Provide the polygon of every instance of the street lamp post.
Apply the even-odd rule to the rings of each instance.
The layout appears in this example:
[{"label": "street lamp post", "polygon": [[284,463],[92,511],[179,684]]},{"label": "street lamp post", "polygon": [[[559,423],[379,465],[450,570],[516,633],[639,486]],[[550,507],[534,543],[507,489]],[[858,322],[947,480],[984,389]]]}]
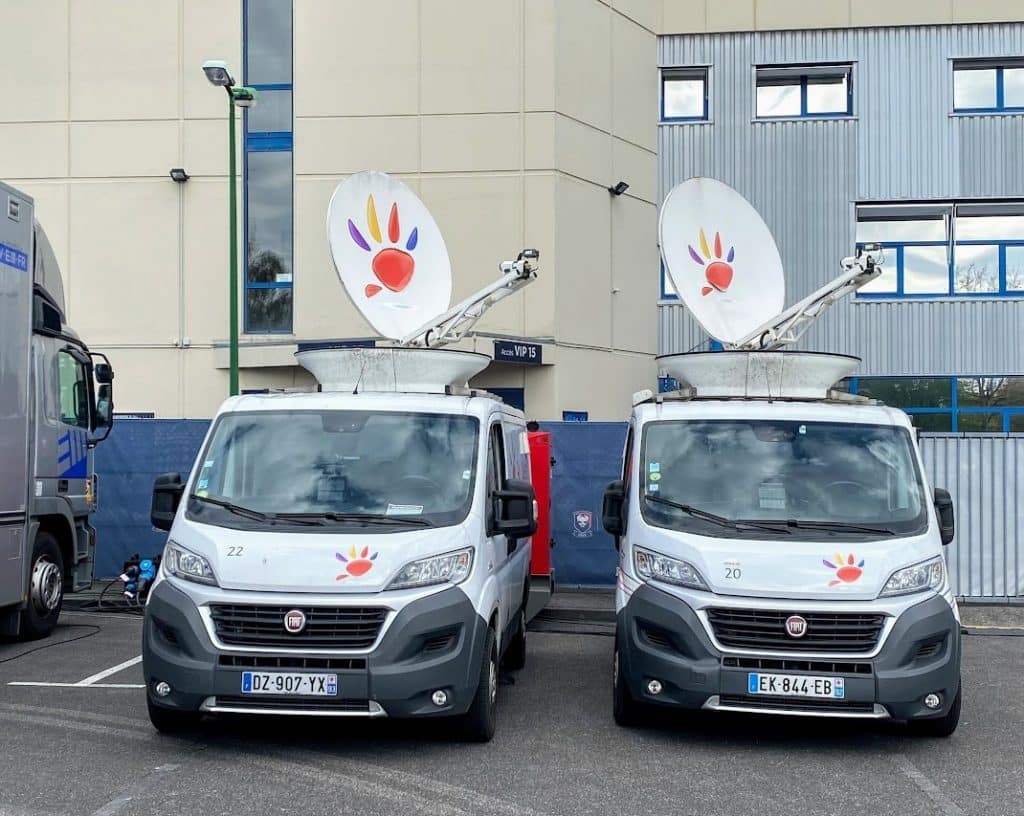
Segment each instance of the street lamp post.
[{"label": "street lamp post", "polygon": [[203,65],[203,70],[209,82],[215,86],[224,87],[229,99],[229,247],[230,251],[229,266],[229,391],[232,396],[239,394],[239,366],[238,361],[239,339],[238,316],[238,275],[236,161],[235,107],[250,107],[255,104],[257,94],[255,89],[237,85],[223,60],[208,60]]}]

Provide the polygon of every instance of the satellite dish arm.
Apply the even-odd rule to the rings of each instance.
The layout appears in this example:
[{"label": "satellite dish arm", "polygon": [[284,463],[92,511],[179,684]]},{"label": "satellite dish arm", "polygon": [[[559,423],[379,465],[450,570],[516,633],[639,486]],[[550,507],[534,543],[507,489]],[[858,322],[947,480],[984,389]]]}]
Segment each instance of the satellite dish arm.
[{"label": "satellite dish arm", "polygon": [[537,276],[539,253],[536,249],[524,249],[515,261],[504,261],[499,266],[502,276],[421,327],[400,340],[399,345],[405,347],[438,347],[460,340],[477,322],[490,307],[532,282]]},{"label": "satellite dish arm", "polygon": [[752,332],[735,344],[727,344],[726,347],[735,350],[775,350],[798,341],[829,307],[843,297],[856,291],[880,275],[883,256],[882,247],[870,244],[858,250],[857,255],[842,259],[841,266],[844,271],[840,276]]}]

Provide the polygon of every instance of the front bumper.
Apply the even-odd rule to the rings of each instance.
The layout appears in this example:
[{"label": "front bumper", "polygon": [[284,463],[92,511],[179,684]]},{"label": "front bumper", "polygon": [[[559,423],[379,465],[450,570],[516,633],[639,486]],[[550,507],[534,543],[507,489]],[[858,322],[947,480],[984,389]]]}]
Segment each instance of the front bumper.
[{"label": "front bumper", "polygon": [[[960,687],[960,628],[947,601],[936,595],[906,609],[894,622],[879,652],[869,659],[840,654],[825,659],[801,657],[800,653],[749,655],[739,651],[722,651],[713,645],[696,613],[687,603],[646,583],[636,590],[617,616],[617,635],[620,677],[635,700],[646,703],[732,711],[875,719],[888,718],[903,720],[940,717],[947,713]],[[751,672],[843,677],[846,691],[842,700],[756,695],[748,694],[748,677]],[[943,702],[937,711],[924,707],[924,696],[938,691]],[[661,682],[661,693],[652,696],[647,687],[652,678]],[[940,640],[942,645],[930,654],[922,647]]]},{"label": "front bumper", "polygon": [[[171,709],[219,713],[287,714],[362,717],[446,716],[466,712],[478,683],[487,626],[460,588],[452,587],[413,601],[399,611],[371,653],[292,652],[272,655],[221,650],[214,645],[194,601],[170,581],[162,581],[152,590],[146,610],[143,635],[143,670],[149,696],[154,704]],[[242,696],[241,679],[244,670],[311,672],[337,674],[338,696],[330,698],[255,695]],[[445,690],[448,700],[444,706],[436,706],[431,699],[434,690]],[[153,689],[161,681],[172,687],[169,695],[158,698]],[[447,645],[436,647],[447,638]]]}]

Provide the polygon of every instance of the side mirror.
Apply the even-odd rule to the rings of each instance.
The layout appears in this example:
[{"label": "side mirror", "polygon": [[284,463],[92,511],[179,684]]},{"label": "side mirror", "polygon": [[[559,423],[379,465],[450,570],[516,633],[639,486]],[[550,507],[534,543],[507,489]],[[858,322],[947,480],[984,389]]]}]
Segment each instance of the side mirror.
[{"label": "side mirror", "polygon": [[181,475],[177,473],[166,473],[157,477],[154,483],[151,506],[151,523],[155,528],[165,531],[170,531],[184,490]]},{"label": "side mirror", "polygon": [[110,384],[100,384],[97,390],[96,406],[94,422],[95,429],[112,427],[113,415],[112,390]]},{"label": "side mirror", "polygon": [[97,383],[109,385],[113,380],[113,372],[109,363],[96,363],[94,367],[94,376]]},{"label": "side mirror", "polygon": [[519,538],[533,535],[537,528],[535,492],[531,484],[525,481],[507,480],[504,489],[494,491],[492,495],[494,503],[494,534],[503,534],[510,538]]},{"label": "side mirror", "polygon": [[603,496],[602,511],[602,523],[605,531],[617,538],[623,535],[625,531],[625,497],[626,493],[624,481],[617,480],[608,484]]},{"label": "side mirror", "polygon": [[934,492],[934,504],[938,517],[942,544],[947,545],[953,541],[955,534],[955,517],[953,501],[950,494],[946,489],[936,488]]}]

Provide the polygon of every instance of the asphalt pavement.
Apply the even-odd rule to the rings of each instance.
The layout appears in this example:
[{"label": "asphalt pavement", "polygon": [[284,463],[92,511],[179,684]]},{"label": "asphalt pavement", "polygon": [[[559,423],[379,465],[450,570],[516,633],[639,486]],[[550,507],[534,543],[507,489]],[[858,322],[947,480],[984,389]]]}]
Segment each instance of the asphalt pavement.
[{"label": "asphalt pavement", "polygon": [[964,709],[959,731],[946,741],[912,738],[901,725],[704,714],[661,715],[642,729],[624,730],[613,724],[610,708],[611,641],[608,623],[540,621],[528,637],[528,666],[500,689],[498,733],[488,745],[462,744],[442,722],[267,720],[216,721],[185,737],[170,737],[153,732],[146,715],[139,654],[140,619],[123,615],[68,613],[51,639],[32,643],[0,643],[0,816],[48,814],[243,814],[361,814],[387,814],[539,816],[546,814],[607,814],[783,816],[858,814],[1011,816],[1024,813],[1024,707],[1018,694],[1024,662],[1024,639],[993,630],[964,639]]}]

